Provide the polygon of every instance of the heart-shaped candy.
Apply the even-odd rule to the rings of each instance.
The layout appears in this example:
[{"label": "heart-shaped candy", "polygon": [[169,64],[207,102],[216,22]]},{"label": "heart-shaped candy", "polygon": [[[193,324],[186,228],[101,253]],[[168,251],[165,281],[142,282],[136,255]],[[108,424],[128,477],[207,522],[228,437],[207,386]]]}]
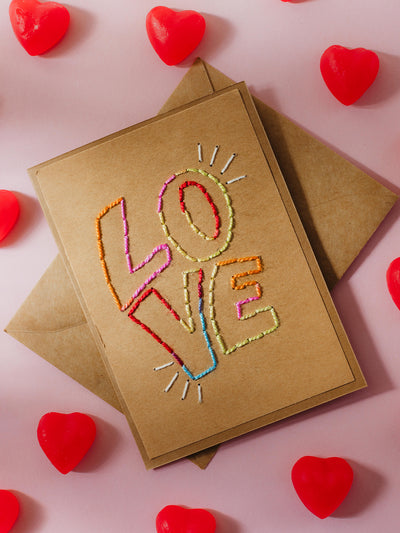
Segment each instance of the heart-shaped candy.
[{"label": "heart-shaped candy", "polygon": [[400,256],[392,261],[387,270],[386,275],[387,286],[390,294],[396,306],[400,309]]},{"label": "heart-shaped candy", "polygon": [[0,533],[7,533],[11,530],[17,519],[19,514],[19,504],[18,500],[14,494],[7,490],[0,490]]},{"label": "heart-shaped candy", "polygon": [[50,49],[62,39],[68,29],[70,20],[70,15],[66,7],[56,2],[46,2],[42,3],[37,0],[12,0],[9,7],[9,14],[12,27],[15,34],[20,43],[31,56],[41,55]]},{"label": "heart-shaped candy", "polygon": [[0,242],[4,239],[15,225],[19,216],[20,210],[19,203],[17,198],[13,192],[6,190],[0,190]]},{"label": "heart-shaped candy", "polygon": [[297,461],[292,469],[292,483],[300,499],[303,503],[313,514],[322,519],[327,517],[332,514],[343,501],[348,493],[352,484],[353,478],[353,471],[350,465],[344,459],[336,457],[325,458],[321,458],[310,456],[304,456]]},{"label": "heart-shaped candy", "polygon": [[157,533],[214,533],[216,528],[216,522],[214,516],[209,512],[203,509],[188,509],[174,505],[170,505],[163,508],[158,514],[156,520],[156,527]]},{"label": "heart-shaped candy", "polygon": [[146,28],[149,39],[154,49],[164,63],[168,65],[175,65],[183,61],[199,44],[204,34],[206,25],[204,17],[199,13],[195,11],[189,10],[178,12],[163,6],[157,6],[150,10],[146,18]]},{"label": "heart-shaped candy", "polygon": [[322,55],[320,61],[320,68],[322,76],[328,88],[331,92],[339,101],[345,105],[351,105],[359,99],[371,85],[376,78],[379,68],[379,59],[376,53],[363,48],[349,49],[339,45],[333,45],[326,49]]},{"label": "heart-shaped candy", "polygon": [[40,420],[37,429],[37,435],[40,446],[50,461],[61,473],[66,474],[76,467],[91,447],[95,438],[96,432],[96,426],[92,418],[85,414],[76,412],[67,414],[54,412],[46,413]]}]

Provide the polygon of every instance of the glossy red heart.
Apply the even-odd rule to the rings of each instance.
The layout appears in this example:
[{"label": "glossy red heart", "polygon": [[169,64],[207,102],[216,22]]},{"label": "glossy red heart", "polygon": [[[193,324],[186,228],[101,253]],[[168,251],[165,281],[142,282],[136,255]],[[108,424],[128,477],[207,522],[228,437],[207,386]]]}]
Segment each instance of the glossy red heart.
[{"label": "glossy red heart", "polygon": [[17,198],[13,192],[6,190],[0,190],[0,242],[4,239],[12,229],[16,223],[18,219],[20,211],[19,203]]},{"label": "glossy red heart", "polygon": [[162,509],[157,516],[156,521],[156,527],[157,533],[214,533],[216,528],[216,522],[214,516],[209,512],[203,509],[188,509],[174,505],[169,505]]},{"label": "glossy red heart", "polygon": [[37,430],[38,441],[43,451],[50,461],[61,473],[66,474],[75,468],[81,461],[92,445],[96,434],[96,425],[92,418],[85,414],[76,412],[67,414],[54,412],[51,412],[44,415],[39,422]]},{"label": "glossy red heart", "polygon": [[327,517],[333,513],[343,501],[348,493],[352,484],[353,478],[353,471],[348,462],[341,458],[335,457],[325,458],[321,458],[310,456],[304,456],[297,461],[292,469],[292,483],[301,501],[313,514],[322,519]]},{"label": "glossy red heart", "polygon": [[387,270],[386,275],[387,286],[390,294],[396,306],[400,309],[400,256],[392,261]]},{"label": "glossy red heart", "polygon": [[146,28],[149,39],[154,49],[161,59],[168,65],[176,65],[185,59],[199,44],[204,34],[206,25],[204,17],[200,13],[190,10],[178,12],[163,6],[157,6],[148,13],[146,19]]},{"label": "glossy red heart", "polygon": [[56,2],[46,2],[42,3],[37,0],[12,0],[9,7],[9,14],[12,27],[15,34],[20,43],[31,56],[41,55],[50,49],[62,39],[68,29],[70,20],[70,15],[66,7]]},{"label": "glossy red heart", "polygon": [[379,68],[379,59],[376,53],[363,48],[349,49],[339,45],[332,45],[322,54],[320,62],[320,68],[322,76],[328,88],[331,92],[339,101],[345,105],[350,105],[357,101],[373,83],[377,75]]},{"label": "glossy red heart", "polygon": [[7,533],[11,530],[17,519],[19,514],[19,504],[18,500],[14,494],[9,491],[5,490],[0,490],[0,533]]}]

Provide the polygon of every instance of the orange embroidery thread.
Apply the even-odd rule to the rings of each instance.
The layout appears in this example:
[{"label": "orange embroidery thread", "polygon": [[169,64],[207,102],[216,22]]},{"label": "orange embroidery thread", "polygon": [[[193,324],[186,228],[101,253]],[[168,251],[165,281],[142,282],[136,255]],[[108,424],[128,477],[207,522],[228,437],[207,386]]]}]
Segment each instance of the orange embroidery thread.
[{"label": "orange embroidery thread", "polygon": [[122,197],[116,200],[107,206],[100,212],[96,218],[96,231],[98,250],[102,268],[106,281],[108,287],[119,309],[121,309],[121,303],[119,298],[111,282],[110,276],[108,270],[105,259],[104,247],[102,241],[102,236],[100,222],[101,218],[111,209],[116,206],[120,204],[123,199]]}]

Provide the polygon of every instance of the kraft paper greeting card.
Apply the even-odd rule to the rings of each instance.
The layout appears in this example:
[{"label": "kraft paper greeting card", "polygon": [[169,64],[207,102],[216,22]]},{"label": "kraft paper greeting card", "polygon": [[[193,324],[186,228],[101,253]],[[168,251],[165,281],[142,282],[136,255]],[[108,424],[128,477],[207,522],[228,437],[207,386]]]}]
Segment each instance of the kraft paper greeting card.
[{"label": "kraft paper greeting card", "polygon": [[84,311],[147,467],[159,466],[365,386],[365,382],[332,303],[328,291],[246,87],[241,83],[176,111],[145,122],[30,170],[41,202],[62,253]]}]

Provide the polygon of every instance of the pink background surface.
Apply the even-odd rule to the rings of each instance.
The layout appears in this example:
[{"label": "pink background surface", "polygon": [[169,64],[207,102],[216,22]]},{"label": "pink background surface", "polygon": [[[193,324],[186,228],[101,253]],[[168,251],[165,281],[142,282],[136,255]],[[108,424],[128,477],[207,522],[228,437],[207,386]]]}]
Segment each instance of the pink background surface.
[{"label": "pink background surface", "polygon": [[[145,533],[155,531],[155,516],[164,505],[173,504],[211,509],[217,519],[217,533],[314,532],[398,532],[400,478],[397,471],[400,458],[400,313],[386,291],[385,272],[391,260],[400,255],[400,208],[397,204],[333,292],[334,300],[370,388],[223,445],[205,472],[185,460],[154,471],[146,472],[124,416],[4,333],[0,333],[0,488],[14,491],[21,503],[21,514],[13,533],[132,532]],[[144,26],[145,16],[155,2],[87,0],[68,3],[72,19],[69,33],[57,47],[42,57],[29,57],[13,36],[7,14],[9,1],[1,0],[0,35],[0,187],[15,191],[21,203],[21,218],[14,230],[0,245],[0,327],[4,328],[58,252],[26,172],[26,168],[154,115],[185,73],[197,54],[237,81],[244,80],[257,95],[396,192],[400,194],[400,40],[399,33],[400,5],[398,0],[308,0],[286,3],[279,0],[254,0],[250,2],[205,0],[168,4],[172,8],[196,9],[205,15],[208,30],[198,50],[180,67],[168,67],[159,60],[148,42]],[[348,460],[356,473],[353,487],[343,505],[324,522],[309,513],[297,498],[290,481],[290,468],[302,455],[340,456]],[[36,442],[36,427],[41,416],[48,411],[81,411],[94,416],[99,432],[93,448],[75,471],[63,477],[50,464]],[[355,105],[346,107],[335,100],[325,86],[318,70],[321,53],[331,44],[368,48],[378,53],[382,65],[375,83]]]}]

